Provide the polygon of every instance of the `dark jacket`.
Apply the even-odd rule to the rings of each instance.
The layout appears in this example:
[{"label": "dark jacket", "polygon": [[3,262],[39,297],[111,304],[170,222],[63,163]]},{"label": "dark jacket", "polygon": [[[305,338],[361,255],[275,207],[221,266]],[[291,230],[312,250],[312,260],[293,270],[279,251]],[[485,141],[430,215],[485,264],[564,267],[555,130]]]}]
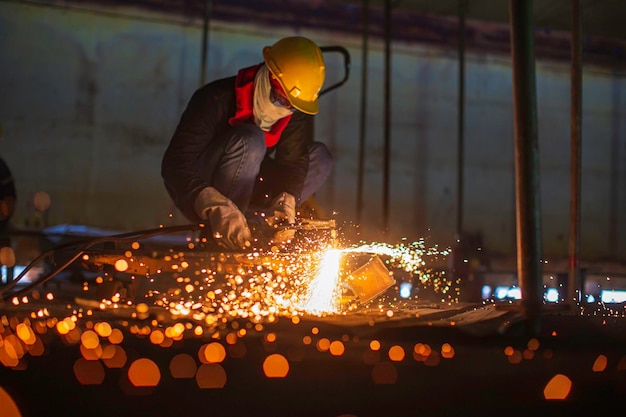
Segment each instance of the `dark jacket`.
[{"label": "dark jacket", "polygon": [[[211,185],[198,176],[196,167],[198,158],[213,139],[230,128],[229,120],[236,114],[236,100],[250,100],[245,106],[251,106],[252,97],[236,97],[235,86],[237,77],[233,76],[212,82],[200,88],[194,93],[183,114],[162,160],[161,172],[166,188],[179,210],[191,221],[201,221],[194,211],[194,202],[197,195],[202,189]],[[267,157],[273,157],[275,161],[284,171],[281,182],[272,188],[277,192],[284,191],[294,195],[298,203],[308,168],[308,146],[312,141],[312,116],[296,111],[282,133],[277,144],[267,150]],[[255,122],[250,118],[249,123]]]}]

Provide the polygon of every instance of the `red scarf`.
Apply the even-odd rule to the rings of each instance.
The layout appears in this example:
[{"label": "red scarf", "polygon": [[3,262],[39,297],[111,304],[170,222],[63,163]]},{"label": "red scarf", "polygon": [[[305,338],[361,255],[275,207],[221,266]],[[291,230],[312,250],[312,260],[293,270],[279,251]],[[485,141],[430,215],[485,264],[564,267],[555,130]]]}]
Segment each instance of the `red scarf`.
[{"label": "red scarf", "polygon": [[[247,68],[241,69],[238,73],[235,86],[236,102],[236,112],[234,116],[229,119],[229,124],[233,126],[248,122],[254,123],[253,108],[254,80],[257,73],[263,64],[262,63]],[[290,120],[291,114],[285,117],[276,121],[269,131],[264,132],[266,140],[266,147],[269,148],[277,144],[283,131]]]}]

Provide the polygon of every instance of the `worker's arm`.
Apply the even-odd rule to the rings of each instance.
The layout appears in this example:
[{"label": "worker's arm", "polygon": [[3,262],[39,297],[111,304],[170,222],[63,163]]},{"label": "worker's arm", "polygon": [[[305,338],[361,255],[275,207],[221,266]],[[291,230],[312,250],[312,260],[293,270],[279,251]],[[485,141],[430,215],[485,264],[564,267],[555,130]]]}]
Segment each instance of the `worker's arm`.
[{"label": "worker's arm", "polygon": [[161,174],[167,189],[179,210],[191,221],[201,221],[194,208],[194,202],[199,192],[210,185],[199,177],[197,173],[197,163],[199,157],[218,133],[227,129],[229,116],[234,114],[235,105],[234,92],[234,84],[235,78],[231,77],[208,84],[195,92],[183,114],[162,160]]}]

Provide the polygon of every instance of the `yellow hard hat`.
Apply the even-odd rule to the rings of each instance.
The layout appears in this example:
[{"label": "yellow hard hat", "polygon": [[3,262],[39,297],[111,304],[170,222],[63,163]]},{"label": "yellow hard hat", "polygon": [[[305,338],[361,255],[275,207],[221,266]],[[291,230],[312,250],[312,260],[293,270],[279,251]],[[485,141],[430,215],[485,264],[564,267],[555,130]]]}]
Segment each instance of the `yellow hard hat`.
[{"label": "yellow hard hat", "polygon": [[280,83],[290,103],[297,109],[308,114],[317,114],[319,110],[318,96],[325,79],[325,65],[321,51],[315,43],[304,37],[297,36],[283,38],[271,46],[264,47],[263,51],[264,61],[271,73]]}]

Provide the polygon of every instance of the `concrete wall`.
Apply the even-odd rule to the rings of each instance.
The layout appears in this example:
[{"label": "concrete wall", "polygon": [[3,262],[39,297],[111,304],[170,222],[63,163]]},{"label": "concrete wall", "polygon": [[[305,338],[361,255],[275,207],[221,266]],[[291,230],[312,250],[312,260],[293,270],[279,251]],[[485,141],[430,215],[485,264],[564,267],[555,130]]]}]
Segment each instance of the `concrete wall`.
[{"label": "concrete wall", "polygon": [[[199,83],[202,22],[120,8],[96,11],[18,3],[0,3],[0,119],[3,129],[0,152],[13,171],[19,195],[14,225],[76,223],[118,230],[137,230],[186,222],[165,193],[160,176],[160,160],[189,97]],[[390,231],[382,237],[383,99],[384,56],[381,43],[372,38],[369,51],[365,178],[365,205],[360,230],[364,239],[395,241],[430,236],[432,242],[444,246],[453,244],[456,212],[457,72],[456,53],[430,46],[402,43],[393,44],[391,204]],[[485,249],[491,253],[515,255],[515,238],[512,82],[509,56],[470,52],[466,64],[465,230],[483,235]],[[339,222],[354,222],[356,216],[361,70],[361,39],[350,34],[213,21],[211,27],[207,80],[234,74],[239,68],[261,62],[261,48],[284,36],[300,33],[323,45],[342,45],[352,53],[351,79],[343,86],[322,97],[315,136],[333,149],[337,166],[331,178],[316,197],[328,214],[336,210]],[[626,259],[626,109],[626,78],[596,66],[585,68],[583,98],[582,252],[586,258]],[[544,248],[546,258],[567,255],[569,200],[569,64],[541,61],[537,62],[537,80]],[[344,65],[338,55],[327,56],[328,83],[341,79]],[[52,205],[43,216],[32,206],[35,194],[42,191],[50,194]]]}]

